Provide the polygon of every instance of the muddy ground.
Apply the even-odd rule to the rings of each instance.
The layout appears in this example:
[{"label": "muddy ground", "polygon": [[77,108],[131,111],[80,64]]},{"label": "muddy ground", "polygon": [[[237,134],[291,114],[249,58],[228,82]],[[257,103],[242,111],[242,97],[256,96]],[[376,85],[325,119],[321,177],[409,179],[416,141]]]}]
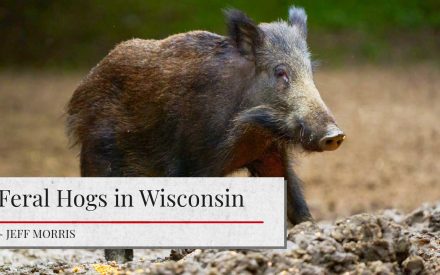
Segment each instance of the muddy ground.
[{"label": "muddy ground", "polygon": [[[324,267],[334,271],[352,268],[396,268],[403,269],[402,256],[390,256],[388,247],[380,258],[385,264],[367,260],[355,250],[359,247],[387,247],[388,234],[402,234],[394,232],[408,232],[408,238],[430,238],[427,245],[412,244],[411,251],[416,249],[415,245],[428,249],[432,242],[437,246],[440,240],[435,238],[428,216],[424,223],[397,222],[394,218],[404,219],[405,215],[388,216],[394,211],[409,213],[424,203],[437,203],[440,199],[440,183],[438,176],[440,169],[440,69],[437,65],[421,64],[396,67],[360,66],[341,69],[331,69],[321,68],[316,75],[316,83],[324,100],[333,112],[348,138],[338,151],[326,153],[305,155],[298,152],[297,170],[304,182],[305,194],[313,215],[319,223],[319,228],[302,225],[305,236],[323,235],[323,240],[319,241],[320,236],[303,255],[304,259],[291,249],[283,252],[195,252],[181,263],[147,264],[153,259],[166,257],[170,252],[140,250],[135,252],[137,265],[152,270],[171,268],[189,269],[201,266],[215,268],[215,264],[221,262],[235,270],[243,266],[240,261],[252,262],[249,270],[255,268],[269,272],[285,270],[282,263],[293,268],[302,267],[317,271]],[[85,73],[35,72],[0,72],[0,176],[78,176],[78,162],[76,149],[69,149],[63,126],[63,110],[75,87]],[[84,263],[91,263],[103,260],[101,251],[85,250],[1,250],[0,255],[0,265],[5,269],[13,263],[25,270],[27,264],[45,263],[44,269],[49,270],[60,263],[67,264],[65,271]],[[372,239],[360,241],[344,233],[342,238],[350,238],[338,240],[327,234],[339,225],[331,225],[335,220],[361,213],[373,213],[385,209],[396,209],[381,217],[355,216],[369,220],[367,226],[381,230],[371,231]],[[321,249],[339,252],[323,253],[333,255],[344,263],[330,267],[318,261]],[[408,260],[406,264],[419,266],[419,260]],[[425,267],[429,268],[429,259],[422,256]],[[392,226],[387,226],[391,218],[395,220]],[[328,243],[328,247],[322,248],[320,243]],[[378,237],[379,231],[385,237]],[[139,263],[144,256],[144,264]],[[86,264],[85,268],[94,268]]]},{"label": "muddy ground", "polygon": [[440,274],[440,202],[431,206],[426,205],[406,215],[394,210],[388,210],[375,214],[359,214],[330,223],[322,222],[315,224],[308,222],[293,227],[288,232],[287,249],[269,250],[196,250],[177,261],[169,259],[170,250],[136,250],[136,256],[133,262],[119,265],[113,262],[105,262],[102,256],[102,251],[86,250],[26,250],[4,251],[0,254],[0,272],[8,274],[27,273],[55,274],[60,273],[95,274],[134,274],[139,273],[170,274],[341,274]]}]

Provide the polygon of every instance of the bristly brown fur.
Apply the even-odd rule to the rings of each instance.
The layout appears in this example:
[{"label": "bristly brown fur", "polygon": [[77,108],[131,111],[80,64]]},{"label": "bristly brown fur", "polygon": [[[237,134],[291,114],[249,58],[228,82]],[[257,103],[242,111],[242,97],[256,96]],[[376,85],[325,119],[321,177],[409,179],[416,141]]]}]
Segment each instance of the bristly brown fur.
[{"label": "bristly brown fur", "polygon": [[[174,35],[162,40],[133,39],[117,45],[85,78],[76,89],[68,105],[67,116],[67,128],[73,143],[80,145],[81,176],[222,176],[241,168],[247,168],[253,176],[271,176],[284,177],[288,182],[289,219],[294,223],[312,219],[299,187],[299,180],[293,172],[291,157],[287,151],[291,144],[300,144],[308,150],[316,151],[319,139],[326,131],[325,125],[334,120],[322,102],[313,84],[310,58],[304,33],[305,21],[302,12],[291,13],[290,23],[278,22],[258,25],[240,11],[230,10],[226,12],[228,31],[227,37],[204,31],[196,31]],[[284,70],[281,77],[276,73],[280,67]]]}]

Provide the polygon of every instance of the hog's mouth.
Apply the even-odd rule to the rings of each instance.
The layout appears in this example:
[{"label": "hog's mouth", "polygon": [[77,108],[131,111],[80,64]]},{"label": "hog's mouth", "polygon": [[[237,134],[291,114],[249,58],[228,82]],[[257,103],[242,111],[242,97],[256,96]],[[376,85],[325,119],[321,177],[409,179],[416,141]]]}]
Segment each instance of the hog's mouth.
[{"label": "hog's mouth", "polygon": [[299,122],[297,127],[294,129],[293,133],[293,137],[290,141],[290,143],[296,145],[300,145],[303,150],[303,151],[310,152],[322,152],[323,150],[319,147],[318,142],[316,142],[315,138],[311,131],[304,123],[300,122]]},{"label": "hog's mouth", "polygon": [[319,146],[310,128],[306,126],[306,124],[300,121],[288,124],[286,121],[286,115],[270,107],[264,106],[259,106],[250,109],[240,115],[237,120],[240,125],[249,125],[252,127],[259,127],[269,132],[275,142],[281,144],[279,147],[285,147],[284,145],[300,146],[303,151],[310,152],[322,152],[322,150]]}]

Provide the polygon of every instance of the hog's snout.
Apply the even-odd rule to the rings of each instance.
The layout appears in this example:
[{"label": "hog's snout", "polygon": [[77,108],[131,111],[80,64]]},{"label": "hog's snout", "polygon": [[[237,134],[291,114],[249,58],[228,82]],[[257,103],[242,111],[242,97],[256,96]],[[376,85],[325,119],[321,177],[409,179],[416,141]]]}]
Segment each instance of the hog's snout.
[{"label": "hog's snout", "polygon": [[323,151],[332,151],[337,149],[341,145],[345,138],[345,134],[338,128],[333,128],[326,133],[324,137],[322,137],[319,141],[319,148]]}]

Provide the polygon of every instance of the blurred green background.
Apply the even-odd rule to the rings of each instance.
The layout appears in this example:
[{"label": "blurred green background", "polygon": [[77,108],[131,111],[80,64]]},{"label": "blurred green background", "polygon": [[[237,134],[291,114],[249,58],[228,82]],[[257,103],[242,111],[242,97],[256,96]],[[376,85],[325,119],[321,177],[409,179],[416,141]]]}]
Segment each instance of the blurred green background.
[{"label": "blurred green background", "polygon": [[226,1],[216,0],[204,1],[190,0],[170,1],[136,0],[98,0],[92,1],[52,0],[0,0],[0,66],[4,68],[18,68],[23,67],[77,69],[86,68],[95,64],[118,42],[135,37],[144,38],[162,38],[174,33],[184,32],[197,29],[202,29],[224,34],[225,30],[222,9],[231,7],[242,9],[257,22],[286,19],[288,6],[293,4],[305,7],[309,17],[309,43],[315,58],[322,60],[324,64],[337,65],[352,63],[372,63],[389,64],[425,61],[438,63],[440,57],[440,0],[376,0],[354,1],[350,0],[328,1],[297,0],[293,1],[282,0]]}]

